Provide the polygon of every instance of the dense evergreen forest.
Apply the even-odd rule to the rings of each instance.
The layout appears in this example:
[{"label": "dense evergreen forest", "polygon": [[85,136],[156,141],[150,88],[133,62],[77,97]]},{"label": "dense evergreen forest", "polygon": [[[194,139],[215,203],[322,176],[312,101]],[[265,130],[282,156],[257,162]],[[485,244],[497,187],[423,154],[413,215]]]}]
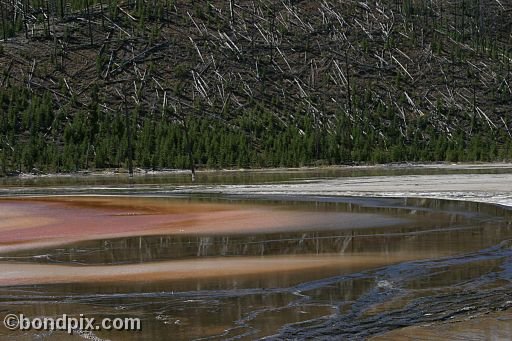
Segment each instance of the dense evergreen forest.
[{"label": "dense evergreen forest", "polygon": [[183,1],[179,0],[10,0],[1,2],[0,53],[0,175],[22,172],[68,172],[87,169],[121,168],[266,167],[418,161],[487,161],[512,159],[512,96],[510,67],[512,55],[512,5],[504,1],[478,0],[388,0],[374,1],[326,0],[322,1],[272,0]]}]

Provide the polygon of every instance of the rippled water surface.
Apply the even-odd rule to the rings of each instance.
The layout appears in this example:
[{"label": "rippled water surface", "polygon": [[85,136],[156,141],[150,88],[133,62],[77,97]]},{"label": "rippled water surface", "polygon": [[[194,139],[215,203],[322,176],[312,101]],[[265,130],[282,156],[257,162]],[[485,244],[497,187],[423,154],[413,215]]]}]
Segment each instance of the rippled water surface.
[{"label": "rippled water surface", "polygon": [[[51,203],[53,212],[67,213],[65,225],[56,215],[48,225],[87,230],[85,225],[98,226],[84,239],[68,231],[68,238],[60,239],[50,233],[33,239],[26,221],[12,220],[21,225],[0,225],[3,235],[0,239],[0,312],[21,312],[28,316],[83,315],[93,317],[141,317],[142,332],[97,332],[85,335],[78,331],[70,339],[90,338],[120,340],[255,339],[265,337],[280,339],[365,339],[373,337],[391,340],[448,337],[447,331],[459,329],[451,338],[464,337],[483,339],[490,335],[512,339],[509,321],[512,302],[512,211],[495,205],[429,199],[381,198],[271,197],[182,195],[162,198],[90,197],[54,197],[47,199],[0,200],[0,209],[6,218],[19,219],[12,212],[29,208],[34,216],[43,216]],[[70,336],[61,332],[13,332],[0,328],[0,338],[19,340],[43,339],[68,340]],[[151,190],[140,188],[135,193],[151,196]],[[113,225],[120,226],[116,233],[106,232]],[[70,192],[75,195],[88,191],[81,188]],[[125,234],[123,226],[136,226]],[[469,322],[475,317],[482,320],[481,324]],[[73,220],[74,209],[82,214]]]}]

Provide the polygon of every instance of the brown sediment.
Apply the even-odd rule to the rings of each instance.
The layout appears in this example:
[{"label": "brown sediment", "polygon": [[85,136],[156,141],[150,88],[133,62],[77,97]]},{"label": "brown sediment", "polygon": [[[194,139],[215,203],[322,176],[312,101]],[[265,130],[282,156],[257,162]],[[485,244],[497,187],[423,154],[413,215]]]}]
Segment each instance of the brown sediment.
[{"label": "brown sediment", "polygon": [[104,266],[83,266],[6,263],[0,263],[0,286],[36,284],[116,282],[124,281],[129,282],[137,282],[165,280],[197,279],[239,275],[258,274],[268,274],[273,273],[335,267],[339,273],[347,273],[404,261],[425,257],[425,254],[409,253],[397,253],[386,255],[378,253],[371,254],[343,255],[326,254],[320,255],[286,256],[252,257],[224,257],[193,260],[183,260],[124,265]]},{"label": "brown sediment", "polygon": [[398,329],[372,338],[370,340],[379,341],[425,340],[512,340],[512,308],[506,311],[492,313],[485,315],[481,315],[473,318],[443,323],[433,323],[424,325],[414,326]]},{"label": "brown sediment", "polygon": [[48,217],[48,218],[33,219],[33,217],[27,216],[26,213],[19,210],[13,209],[12,204],[9,208],[9,205],[0,205],[0,231],[3,232],[24,228],[28,228],[47,225],[55,221],[54,219]]},{"label": "brown sediment", "polygon": [[0,234],[0,253],[24,249],[49,246],[88,240],[151,235],[245,233],[260,233],[272,231],[294,231],[308,229],[319,224],[337,229],[360,227],[383,226],[406,222],[407,220],[373,214],[356,214],[341,212],[302,212],[298,210],[284,210],[262,205],[254,205],[192,202],[183,200],[159,200],[143,198],[95,197],[55,197],[47,198],[0,199],[0,231],[9,233]]}]

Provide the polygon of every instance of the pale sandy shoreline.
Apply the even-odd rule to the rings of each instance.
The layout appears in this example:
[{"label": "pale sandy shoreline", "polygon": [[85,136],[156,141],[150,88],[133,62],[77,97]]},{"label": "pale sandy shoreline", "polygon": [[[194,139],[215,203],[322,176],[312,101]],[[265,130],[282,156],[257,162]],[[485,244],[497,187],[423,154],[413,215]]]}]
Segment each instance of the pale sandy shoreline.
[{"label": "pale sandy shoreline", "polygon": [[356,197],[404,197],[425,198],[459,200],[497,204],[507,206],[512,206],[512,173],[504,174],[450,174],[428,175],[372,176],[313,180],[303,183],[244,185],[186,186],[177,188],[172,192],[179,193],[211,193],[227,195],[302,195]]}]

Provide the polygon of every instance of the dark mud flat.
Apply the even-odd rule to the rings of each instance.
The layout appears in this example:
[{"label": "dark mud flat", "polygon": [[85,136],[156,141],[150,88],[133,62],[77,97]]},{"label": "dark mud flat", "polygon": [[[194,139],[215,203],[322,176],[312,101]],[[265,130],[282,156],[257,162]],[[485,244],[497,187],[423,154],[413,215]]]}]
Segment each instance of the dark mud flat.
[{"label": "dark mud flat", "polygon": [[[362,339],[372,338],[396,339],[427,335],[421,326],[430,325],[428,331],[441,333],[445,325],[486,318],[487,326],[498,326],[512,304],[512,211],[495,205],[427,199],[366,199],[303,197],[277,197],[258,200],[231,197],[229,205],[255,206],[272,207],[293,217],[293,212],[313,216],[313,220],[301,219],[283,228],[281,221],[264,229],[241,229],[237,224],[221,231],[199,230],[192,233],[169,232],[141,235],[131,232],[122,236],[100,235],[91,240],[75,241],[46,246],[39,243],[2,252],[1,261],[0,311],[21,312],[28,316],[86,315],[99,319],[103,317],[141,317],[143,332],[96,332],[88,337],[116,340],[256,339],[266,337],[272,339]],[[68,334],[54,332],[20,333],[0,329],[0,338],[69,340]],[[169,211],[178,202],[181,214],[197,201],[158,200],[159,220],[164,206]],[[188,271],[187,275],[176,276],[183,263]],[[503,336],[507,329],[497,327]],[[78,333],[73,338],[80,339],[85,336]],[[148,222],[153,213],[146,211]]]}]

